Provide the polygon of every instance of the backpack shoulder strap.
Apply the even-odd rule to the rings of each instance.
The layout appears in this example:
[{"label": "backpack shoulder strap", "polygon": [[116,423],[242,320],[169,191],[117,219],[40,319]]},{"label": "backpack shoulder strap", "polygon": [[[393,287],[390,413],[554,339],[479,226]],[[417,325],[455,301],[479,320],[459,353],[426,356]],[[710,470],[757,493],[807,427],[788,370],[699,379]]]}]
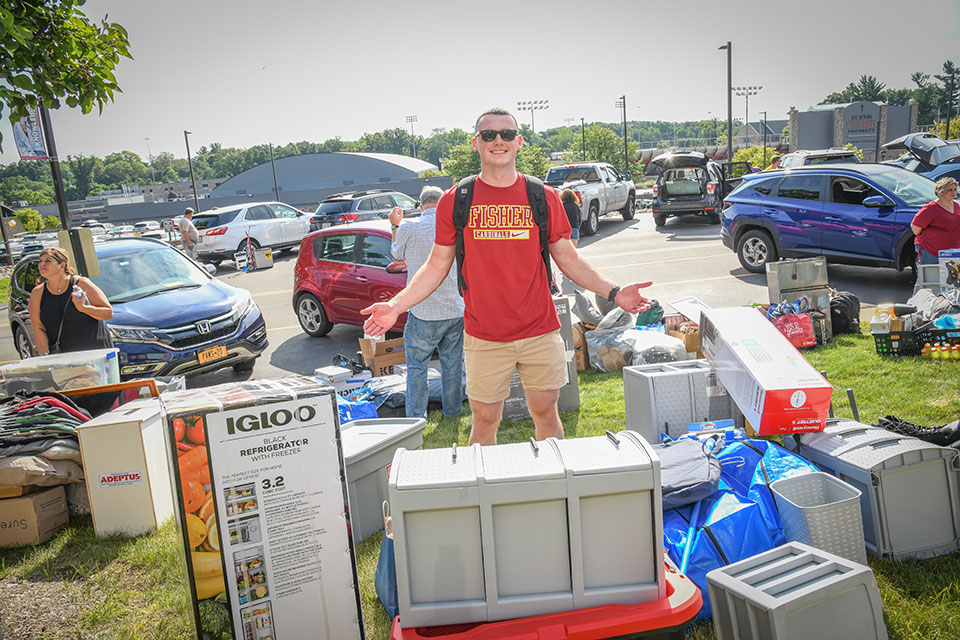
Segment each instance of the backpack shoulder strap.
[{"label": "backpack shoulder strap", "polygon": [[542,181],[534,176],[524,175],[528,199],[534,220],[539,229],[539,237],[541,253],[545,267],[548,283],[552,291],[554,284],[549,249],[548,218],[549,214],[544,185]]},{"label": "backpack shoulder strap", "polygon": [[463,274],[463,266],[465,254],[464,238],[463,233],[469,219],[469,214],[472,202],[476,175],[463,178],[458,182],[453,207],[453,220],[456,232],[456,240],[455,247],[458,287],[461,296],[467,287]]}]

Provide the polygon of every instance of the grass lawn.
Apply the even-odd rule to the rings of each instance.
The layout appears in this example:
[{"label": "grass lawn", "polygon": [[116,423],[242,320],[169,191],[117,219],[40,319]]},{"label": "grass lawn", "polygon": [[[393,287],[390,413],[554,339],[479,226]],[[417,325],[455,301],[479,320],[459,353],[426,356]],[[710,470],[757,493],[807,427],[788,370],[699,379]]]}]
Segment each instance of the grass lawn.
[{"label": "grass lawn", "polygon": [[5,304],[9,302],[9,278],[0,278],[0,303]]},{"label": "grass lawn", "polygon": [[[135,539],[96,539],[89,518],[76,518],[55,539],[39,547],[0,550],[0,616],[4,629],[18,638],[120,638],[179,640],[185,637],[186,621],[176,613],[185,600],[178,587],[180,567],[174,528],[169,524],[155,534]],[[858,336],[839,336],[828,346],[805,352],[816,368],[825,370],[835,389],[835,409],[837,416],[851,416],[845,390],[852,387],[864,423],[889,413],[921,425],[940,425],[960,418],[960,362],[883,358],[875,354],[872,337],[867,332]],[[937,558],[896,563],[870,558],[884,602],[884,614],[890,638],[960,638],[960,553]],[[585,372],[580,374],[581,410],[561,416],[567,437],[592,436],[623,429],[624,411],[622,375]],[[357,546],[365,627],[369,640],[384,640],[389,637],[389,622],[378,602],[373,585],[381,535],[375,534]],[[424,431],[424,447],[431,448],[468,443],[470,417],[446,418],[434,411]],[[535,434],[531,420],[503,424],[500,430],[500,442],[524,441]],[[704,624],[689,629],[688,637],[701,640],[714,637],[712,625]]]}]

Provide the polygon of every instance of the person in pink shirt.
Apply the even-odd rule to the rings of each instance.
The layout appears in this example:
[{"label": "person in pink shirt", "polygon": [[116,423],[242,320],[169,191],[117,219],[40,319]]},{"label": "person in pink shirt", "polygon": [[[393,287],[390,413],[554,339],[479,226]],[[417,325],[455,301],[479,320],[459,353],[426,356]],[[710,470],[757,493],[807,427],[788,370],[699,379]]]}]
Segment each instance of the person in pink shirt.
[{"label": "person in pink shirt", "polygon": [[940,250],[960,247],[960,205],[955,200],[958,193],[958,183],[953,177],[946,177],[937,181],[934,188],[937,199],[932,201],[919,210],[910,226],[916,236],[917,264],[937,264]]}]

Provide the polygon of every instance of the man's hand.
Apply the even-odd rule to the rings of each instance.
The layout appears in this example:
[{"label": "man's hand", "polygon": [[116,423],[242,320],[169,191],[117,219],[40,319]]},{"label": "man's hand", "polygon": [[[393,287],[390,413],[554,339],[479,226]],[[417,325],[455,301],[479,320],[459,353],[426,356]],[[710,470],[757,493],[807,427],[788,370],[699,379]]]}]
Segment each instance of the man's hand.
[{"label": "man's hand", "polygon": [[394,207],[388,216],[389,221],[394,225],[399,225],[402,219],[403,215],[402,210],[398,207]]},{"label": "man's hand", "polygon": [[390,303],[376,303],[360,311],[362,314],[371,316],[364,323],[363,328],[365,333],[374,336],[379,336],[384,334],[395,325],[400,314],[396,311]]},{"label": "man's hand", "polygon": [[647,309],[650,305],[650,301],[640,294],[640,290],[652,286],[652,281],[640,283],[632,283],[621,288],[615,298],[615,302],[624,310],[631,313],[638,313]]}]

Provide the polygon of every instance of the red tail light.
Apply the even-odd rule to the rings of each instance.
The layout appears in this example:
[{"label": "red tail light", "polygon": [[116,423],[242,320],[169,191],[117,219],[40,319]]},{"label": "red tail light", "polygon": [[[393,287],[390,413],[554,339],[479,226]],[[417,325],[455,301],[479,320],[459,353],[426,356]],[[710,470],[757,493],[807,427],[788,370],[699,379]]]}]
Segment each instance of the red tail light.
[{"label": "red tail light", "polygon": [[224,235],[227,230],[227,226],[222,226],[207,231],[204,236],[213,236]]},{"label": "red tail light", "polygon": [[658,197],[659,193],[659,185],[654,184],[652,188],[652,194],[654,197]]},{"label": "red tail light", "polygon": [[716,182],[709,182],[707,185],[707,194],[712,196],[715,192],[717,184]]}]

